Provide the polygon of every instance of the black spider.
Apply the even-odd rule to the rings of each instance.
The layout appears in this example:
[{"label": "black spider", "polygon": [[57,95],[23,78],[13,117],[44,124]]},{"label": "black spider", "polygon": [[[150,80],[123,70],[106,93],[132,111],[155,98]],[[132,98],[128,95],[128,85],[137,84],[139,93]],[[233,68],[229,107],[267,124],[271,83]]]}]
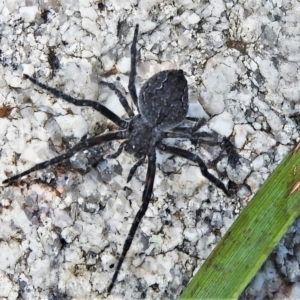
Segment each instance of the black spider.
[{"label": "black spider", "polygon": [[128,87],[133,101],[138,111],[138,115],[134,114],[126,99],[113,83],[100,82],[115,92],[131,120],[122,119],[100,103],[88,100],[77,100],[66,94],[44,84],[25,74],[23,75],[35,84],[64,100],[77,106],[85,106],[92,107],[120,127],[121,131],[111,132],[83,140],[64,154],[38,164],[28,170],[4,180],[4,184],[10,183],[34,171],[51,166],[71,157],[77,152],[100,144],[119,139],[125,139],[116,153],[109,157],[114,159],[124,150],[139,159],[129,172],[127,182],[129,182],[137,169],[148,156],[148,167],[142,199],[142,205],[136,215],[124,244],[123,249],[111,282],[107,290],[111,292],[123,262],[140,223],[147,210],[152,194],[156,168],[156,148],[187,159],[198,164],[203,175],[229,196],[228,190],[222,182],[209,172],[205,164],[199,156],[186,150],[165,144],[163,140],[168,137],[189,139],[194,142],[206,142],[202,138],[207,137],[207,133],[196,133],[203,123],[202,118],[192,127],[177,126],[186,119],[188,110],[188,90],[187,81],[182,70],[170,70],[159,72],[146,81],[140,91],[138,98],[135,87],[138,26],[136,24],[131,51],[131,68]]}]

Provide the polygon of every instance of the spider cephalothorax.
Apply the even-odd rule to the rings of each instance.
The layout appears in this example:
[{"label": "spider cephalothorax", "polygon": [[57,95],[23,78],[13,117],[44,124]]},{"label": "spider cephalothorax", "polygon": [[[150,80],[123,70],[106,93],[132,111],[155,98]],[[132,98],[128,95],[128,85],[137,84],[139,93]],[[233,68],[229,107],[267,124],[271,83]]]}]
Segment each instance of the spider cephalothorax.
[{"label": "spider cephalothorax", "polygon": [[128,176],[129,182],[138,167],[148,158],[148,167],[142,200],[142,204],[133,221],[109,287],[108,292],[112,289],[126,255],[130,247],[140,222],[146,212],[152,195],[156,166],[156,149],[170,153],[187,159],[198,164],[203,175],[228,195],[228,190],[222,182],[209,172],[205,164],[199,156],[181,148],[170,146],[163,141],[167,137],[189,139],[194,143],[204,142],[208,134],[196,132],[204,122],[201,118],[193,127],[181,127],[180,123],[186,118],[188,109],[188,90],[187,81],[182,70],[168,70],[160,72],[151,77],[142,87],[138,99],[135,86],[138,26],[136,24],[131,51],[131,68],[128,88],[133,101],[139,112],[136,116],[126,99],[114,84],[100,81],[100,83],[107,86],[116,93],[130,120],[122,119],[98,102],[87,100],[78,100],[54,88],[48,86],[25,74],[25,77],[40,87],[52,93],[53,95],[77,106],[87,106],[96,110],[120,127],[120,131],[111,132],[83,140],[64,154],[38,164],[28,170],[4,180],[4,184],[10,183],[15,180],[34,171],[59,163],[71,157],[79,151],[114,140],[121,139],[126,139],[120,146],[118,151],[108,157],[115,158],[124,150],[140,159],[131,169]]},{"label": "spider cephalothorax", "polygon": [[128,141],[126,141],[125,149],[128,153],[132,154],[138,158],[149,154],[156,146],[162,139],[163,135],[163,131],[159,128],[157,128],[151,124],[140,115],[137,115],[131,120],[129,125],[128,132]]}]

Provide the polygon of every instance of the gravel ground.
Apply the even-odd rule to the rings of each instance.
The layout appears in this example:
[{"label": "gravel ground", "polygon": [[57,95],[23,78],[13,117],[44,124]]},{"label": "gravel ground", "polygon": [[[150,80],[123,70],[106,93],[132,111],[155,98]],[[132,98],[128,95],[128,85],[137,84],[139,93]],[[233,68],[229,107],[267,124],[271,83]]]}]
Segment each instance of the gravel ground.
[{"label": "gravel ground", "polygon": [[[187,149],[199,155],[207,163],[209,170],[225,183],[234,183],[235,196],[228,197],[203,177],[195,163],[157,151],[157,170],[152,201],[133,242],[111,295],[107,295],[106,291],[133,219],[141,204],[147,164],[141,165],[130,183],[126,183],[128,172],[137,159],[124,152],[113,161],[104,157],[118,149],[118,141],[80,153],[61,165],[34,172],[8,187],[0,187],[0,299],[176,299],[244,207],[274,169],[299,138],[300,84],[300,2],[296,1],[177,1],[116,0],[96,1],[49,1],[0,1],[1,50],[0,54],[0,181],[67,150],[84,138],[110,131],[117,130],[116,126],[91,108],[75,106],[54,97],[24,78],[23,73],[34,76],[43,82],[79,99],[88,99],[100,102],[122,117],[127,117],[115,94],[98,82],[102,80],[114,83],[130,99],[127,88],[130,68],[130,50],[135,24],[141,25],[138,40],[139,55],[136,84],[138,91],[146,80],[161,70],[183,69],[189,85],[189,116],[208,120],[201,130],[212,134],[217,145],[194,145],[185,140],[168,139],[167,143]],[[240,299],[300,299],[300,220],[297,220],[242,295]],[[218,162],[212,163],[221,154],[223,138],[227,138],[235,147],[241,158],[238,166],[232,167],[226,154]]]}]

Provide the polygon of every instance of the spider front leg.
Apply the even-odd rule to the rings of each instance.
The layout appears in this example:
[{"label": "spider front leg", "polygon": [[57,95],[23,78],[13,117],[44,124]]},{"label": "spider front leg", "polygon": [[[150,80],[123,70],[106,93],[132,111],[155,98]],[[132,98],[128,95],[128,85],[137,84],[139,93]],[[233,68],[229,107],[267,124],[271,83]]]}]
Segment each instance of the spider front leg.
[{"label": "spider front leg", "polygon": [[77,106],[91,107],[99,112],[104,116],[120,127],[124,129],[128,128],[128,122],[122,119],[107,108],[101,104],[95,101],[80,99],[81,100],[76,99],[71,96],[64,93],[54,88],[48,86],[40,82],[34,78],[24,73],[24,77],[29,80],[43,89],[44,89],[53,94],[53,95],[66,101]]},{"label": "spider front leg", "polygon": [[127,179],[127,183],[130,182],[130,181],[132,178],[138,167],[142,165],[144,162],[146,157],[145,156],[143,157],[135,163],[133,167],[131,168]]},{"label": "spider front leg", "polygon": [[127,131],[116,131],[118,132],[114,132],[105,134],[85,140],[79,143],[72,148],[67,152],[64,154],[38,164],[27,170],[11,177],[6,179],[1,183],[6,184],[7,184],[19,179],[20,178],[32,172],[43,169],[48,167],[59,163],[66,159],[70,158],[71,157],[78,152],[85,149],[107,142],[118,139],[124,139],[126,136]]},{"label": "spider front leg", "polygon": [[156,158],[155,149],[148,157],[148,168],[146,178],[145,187],[143,193],[142,201],[142,205],[139,210],[135,217],[127,237],[123,246],[123,249],[120,257],[115,271],[110,284],[107,290],[109,294],[113,287],[118,275],[124,260],[129,249],[131,245],[136,232],[139,225],[141,221],[147,210],[151,198],[155,176],[156,166]]},{"label": "spider front leg", "polygon": [[236,168],[237,166],[240,162],[240,156],[237,152],[233,144],[231,143],[229,139],[225,138],[224,138],[221,144],[221,152],[217,158],[212,161],[213,164],[217,164],[221,159],[228,155],[228,163],[232,168]]},{"label": "spider front leg", "polygon": [[137,40],[139,25],[137,24],[135,28],[133,42],[132,41],[131,52],[131,67],[129,79],[129,83],[128,88],[133,101],[139,112],[138,101],[138,99],[135,84],[136,71],[137,51]]},{"label": "spider front leg", "polygon": [[185,158],[194,162],[198,164],[200,168],[202,175],[205,177],[224,192],[227,196],[231,196],[228,190],[225,186],[220,180],[210,173],[209,172],[205,164],[201,158],[197,155],[186,150],[180,148],[169,146],[163,143],[159,146],[159,150],[165,151],[178,156]]},{"label": "spider front leg", "polygon": [[127,143],[127,141],[125,141],[121,143],[117,151],[113,153],[106,156],[106,158],[110,158],[114,159],[118,157],[122,152],[124,148],[124,147]]},{"label": "spider front leg", "polygon": [[111,89],[117,96],[119,100],[119,101],[123,107],[130,118],[134,116],[134,114],[131,108],[128,103],[127,99],[125,98],[121,92],[113,83],[109,83],[104,81],[100,81],[101,84],[105,85]]}]

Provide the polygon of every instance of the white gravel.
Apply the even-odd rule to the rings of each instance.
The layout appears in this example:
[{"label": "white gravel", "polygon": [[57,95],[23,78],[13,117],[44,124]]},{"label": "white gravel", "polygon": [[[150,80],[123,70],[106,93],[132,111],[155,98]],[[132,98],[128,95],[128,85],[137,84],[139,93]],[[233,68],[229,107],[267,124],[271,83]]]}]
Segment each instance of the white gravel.
[{"label": "white gravel", "polygon": [[[63,152],[86,136],[90,136],[117,129],[112,123],[90,108],[74,106],[54,97],[22,77],[23,73],[37,77],[41,81],[79,99],[87,99],[101,102],[121,117],[128,118],[113,92],[99,84],[99,79],[114,83],[130,99],[127,87],[130,67],[130,49],[135,24],[141,25],[138,40],[139,55],[136,84],[138,90],[147,79],[159,71],[173,68],[184,70],[189,86],[190,116],[206,118],[207,122],[203,130],[214,134],[215,141],[221,142],[223,137],[229,138],[242,158],[237,168],[229,167],[226,155],[216,166],[210,165],[210,171],[227,184],[229,179],[238,184],[237,197],[229,198],[207,181],[194,163],[157,152],[157,169],[153,199],[129,251],[111,295],[107,296],[105,291],[109,283],[133,219],[141,204],[146,172],[146,163],[139,168],[130,183],[126,183],[128,172],[137,159],[124,152],[115,160],[102,162],[90,172],[77,171],[74,166],[118,150],[119,142],[76,156],[71,163],[32,173],[10,187],[0,187],[0,299],[176,299],[197,269],[204,261],[251,197],[248,185],[255,193],[299,137],[300,90],[299,86],[300,68],[299,2],[290,0],[261,2],[247,0],[242,3],[217,1],[203,3],[195,0],[175,1],[133,1],[107,0],[103,2],[87,1],[0,1],[1,47],[0,64],[0,181]],[[298,299],[300,274],[298,240],[300,227],[297,222],[292,229],[294,241],[277,247],[276,259],[268,261],[252,282],[244,295],[245,299],[279,298],[283,296]],[[193,146],[189,141],[169,139],[167,143],[185,148],[199,155],[207,163],[215,159],[221,151],[219,146]],[[224,178],[216,170],[227,173]]]}]

